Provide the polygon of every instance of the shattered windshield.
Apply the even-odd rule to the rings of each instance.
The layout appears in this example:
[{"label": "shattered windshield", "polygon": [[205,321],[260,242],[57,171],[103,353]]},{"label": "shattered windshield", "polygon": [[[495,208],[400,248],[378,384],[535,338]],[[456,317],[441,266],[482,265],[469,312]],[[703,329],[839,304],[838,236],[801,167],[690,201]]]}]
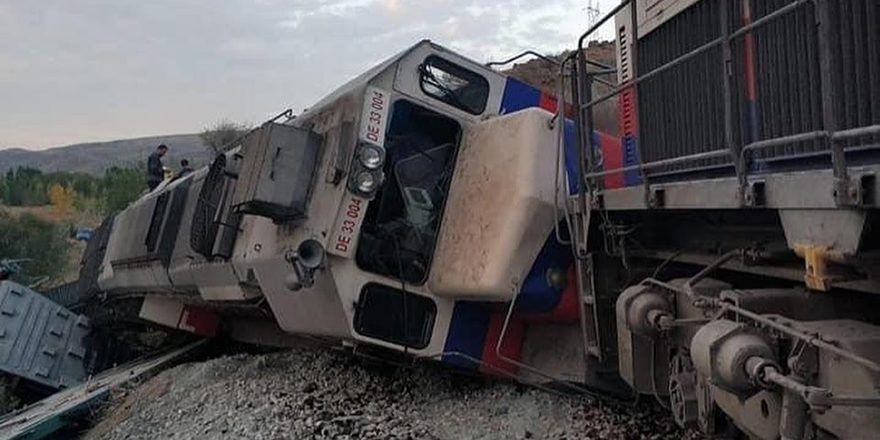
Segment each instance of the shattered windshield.
[{"label": "shattered windshield", "polygon": [[431,56],[419,67],[420,77],[420,85],[423,92],[434,98],[472,114],[480,114],[485,110],[489,91],[489,85],[486,79],[476,73],[436,56]]},{"label": "shattered windshield", "polygon": [[390,127],[386,136],[387,158],[384,167],[386,180],[376,197],[368,207],[356,255],[358,265],[365,270],[413,283],[422,283],[426,277],[439,228],[443,207],[452,175],[455,153],[460,129],[454,121],[424,108],[405,101],[398,101],[394,106]]}]

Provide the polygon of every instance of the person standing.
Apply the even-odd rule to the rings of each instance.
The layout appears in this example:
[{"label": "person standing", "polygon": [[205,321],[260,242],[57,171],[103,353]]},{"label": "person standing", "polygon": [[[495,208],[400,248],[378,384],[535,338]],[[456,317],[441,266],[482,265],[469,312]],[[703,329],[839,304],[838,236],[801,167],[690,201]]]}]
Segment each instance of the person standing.
[{"label": "person standing", "polygon": [[185,176],[190,173],[194,171],[187,159],[182,159],[180,163],[181,168],[175,176],[174,179],[177,179]]},{"label": "person standing", "polygon": [[152,154],[148,157],[147,164],[147,184],[150,190],[151,191],[155,189],[163,179],[164,175],[162,160],[162,157],[168,152],[168,147],[164,144],[160,144]]}]

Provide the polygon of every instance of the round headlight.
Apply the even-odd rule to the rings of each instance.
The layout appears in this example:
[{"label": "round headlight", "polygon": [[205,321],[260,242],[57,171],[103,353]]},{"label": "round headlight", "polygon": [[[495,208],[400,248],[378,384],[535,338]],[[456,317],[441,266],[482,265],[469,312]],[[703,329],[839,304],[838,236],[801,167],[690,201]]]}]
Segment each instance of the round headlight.
[{"label": "round headlight", "polygon": [[376,177],[372,173],[368,172],[362,172],[356,176],[355,183],[357,190],[363,193],[371,193],[377,188],[378,184]]},{"label": "round headlight", "polygon": [[364,145],[359,150],[358,154],[359,160],[364,167],[371,170],[378,169],[382,164],[383,160],[382,153],[376,147]]}]

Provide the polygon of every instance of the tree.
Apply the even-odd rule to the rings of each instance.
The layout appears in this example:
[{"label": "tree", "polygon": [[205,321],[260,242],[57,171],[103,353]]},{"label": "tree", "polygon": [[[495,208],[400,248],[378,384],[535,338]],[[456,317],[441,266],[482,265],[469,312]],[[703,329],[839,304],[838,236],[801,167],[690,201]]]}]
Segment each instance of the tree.
[{"label": "tree", "polygon": [[251,128],[246,124],[237,123],[227,120],[221,120],[203,131],[200,136],[203,141],[210,150],[216,154],[221,153],[234,146],[233,142],[248,132]]},{"label": "tree", "polygon": [[146,188],[142,171],[136,167],[125,168],[115,167],[111,167],[105,171],[101,184],[103,196],[103,209],[105,213],[109,213],[123,209],[140,195]]},{"label": "tree", "polygon": [[56,213],[59,218],[67,216],[69,213],[75,197],[75,192],[71,186],[65,186],[58,182],[54,182],[49,186],[48,193],[49,201],[56,211]]},{"label": "tree", "polygon": [[35,206],[47,204],[48,200],[45,183],[44,181],[45,177],[42,172],[36,169],[25,167],[19,167],[14,170],[8,170],[5,179],[2,197],[5,203],[11,206]]},{"label": "tree", "polygon": [[0,258],[15,259],[23,258],[31,260],[22,265],[22,276],[35,277],[48,276],[51,280],[60,277],[63,272],[68,248],[63,228],[54,223],[42,220],[29,213],[25,213],[16,218],[0,210]]}]

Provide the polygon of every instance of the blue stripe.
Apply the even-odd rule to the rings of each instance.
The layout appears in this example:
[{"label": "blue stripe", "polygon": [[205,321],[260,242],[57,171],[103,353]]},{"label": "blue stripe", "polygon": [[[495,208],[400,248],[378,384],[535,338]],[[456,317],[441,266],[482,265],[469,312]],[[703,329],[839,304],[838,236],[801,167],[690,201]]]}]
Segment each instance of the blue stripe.
[{"label": "blue stripe", "polygon": [[[626,167],[638,165],[637,142],[635,137],[628,135],[622,139],[623,166]],[[639,173],[637,170],[633,170],[624,172],[624,182],[625,186],[630,186],[639,184],[641,181]]]},{"label": "blue stripe", "polygon": [[550,270],[561,271],[564,275],[573,262],[572,250],[566,245],[560,244],[556,239],[555,232],[551,232],[536,259],[529,273],[523,283],[517,302],[517,312],[536,312],[540,313],[552,311],[557,305],[561,297],[562,290],[549,285],[547,275]]},{"label": "blue stripe", "polygon": [[512,77],[508,77],[504,89],[500,111],[501,114],[505,114],[512,113],[516,111],[531,107],[539,106],[541,93],[540,91]]},{"label": "blue stripe", "polygon": [[[445,345],[444,352],[455,352],[465,354],[476,359],[481,359],[485,338],[488,328],[492,307],[491,303],[464,301],[456,301],[454,306],[453,313]],[[444,355],[442,361],[450,364],[468,368],[478,368],[477,364],[459,356],[449,355]]]}]

